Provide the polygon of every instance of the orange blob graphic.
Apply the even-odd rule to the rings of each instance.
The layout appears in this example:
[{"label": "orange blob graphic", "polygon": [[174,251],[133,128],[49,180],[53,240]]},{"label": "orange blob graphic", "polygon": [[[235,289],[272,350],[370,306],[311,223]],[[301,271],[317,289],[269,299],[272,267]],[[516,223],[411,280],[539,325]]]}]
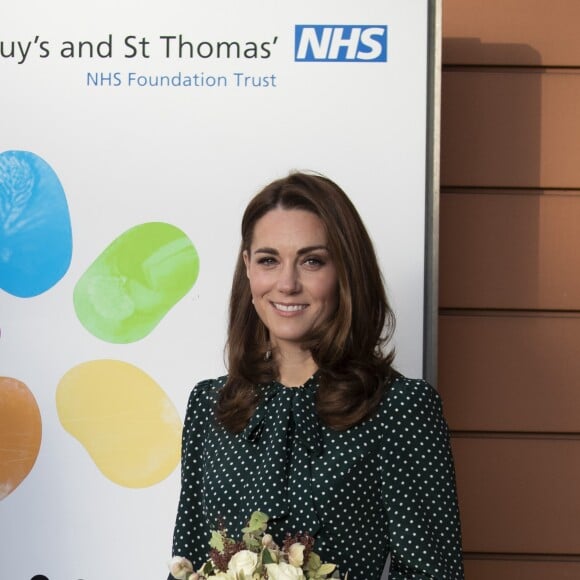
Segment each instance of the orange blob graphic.
[{"label": "orange blob graphic", "polygon": [[9,495],[28,475],[32,469],[39,453],[42,433],[41,415],[35,398],[26,385],[20,381],[10,377],[0,377],[0,501]]},{"label": "orange blob graphic", "polygon": [[131,364],[116,360],[95,360],[78,365],[67,372],[62,378],[57,388],[56,401],[59,418],[63,427],[82,444],[102,473],[113,482],[126,487],[139,488],[154,485],[168,476],[179,463],[182,424],[174,405],[160,386],[147,374]]}]

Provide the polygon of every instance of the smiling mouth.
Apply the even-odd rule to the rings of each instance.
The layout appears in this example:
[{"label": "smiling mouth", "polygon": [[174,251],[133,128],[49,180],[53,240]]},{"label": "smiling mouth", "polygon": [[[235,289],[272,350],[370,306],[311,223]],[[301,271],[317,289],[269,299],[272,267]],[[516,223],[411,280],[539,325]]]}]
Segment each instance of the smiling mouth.
[{"label": "smiling mouth", "polygon": [[283,312],[296,312],[301,311],[306,309],[308,305],[306,304],[286,304],[276,303],[272,302],[272,304],[276,310]]}]

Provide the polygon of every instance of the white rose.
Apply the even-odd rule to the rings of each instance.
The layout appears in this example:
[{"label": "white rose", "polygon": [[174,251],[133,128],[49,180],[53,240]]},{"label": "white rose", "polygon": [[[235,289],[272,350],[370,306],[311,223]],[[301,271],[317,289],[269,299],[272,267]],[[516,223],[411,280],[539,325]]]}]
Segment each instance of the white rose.
[{"label": "white rose", "polygon": [[299,542],[295,542],[297,543],[292,544],[288,550],[288,561],[292,566],[299,567],[303,566],[304,560],[304,554],[305,546]]},{"label": "white rose", "polygon": [[228,571],[229,572],[218,572],[216,575],[212,575],[207,578],[207,580],[236,580],[236,576]]},{"label": "white rose", "polygon": [[193,573],[193,565],[187,558],[179,556],[175,556],[170,560],[169,566],[170,572],[175,579],[180,580],[185,580],[189,574]]},{"label": "white rose", "polygon": [[269,580],[306,580],[301,569],[286,563],[282,562],[278,564],[266,564]]},{"label": "white rose", "polygon": [[271,546],[272,543],[273,545],[273,538],[271,534],[265,534],[262,539],[262,545],[267,548]]},{"label": "white rose", "polygon": [[258,562],[258,555],[248,550],[241,550],[232,556],[228,565],[228,572],[232,572],[238,580],[251,580],[253,574]]}]

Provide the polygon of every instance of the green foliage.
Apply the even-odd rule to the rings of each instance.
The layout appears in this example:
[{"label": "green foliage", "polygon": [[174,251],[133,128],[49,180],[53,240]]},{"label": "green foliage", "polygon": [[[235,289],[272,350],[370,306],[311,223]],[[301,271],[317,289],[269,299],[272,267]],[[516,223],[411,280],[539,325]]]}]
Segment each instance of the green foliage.
[{"label": "green foliage", "polygon": [[336,564],[322,563],[320,557],[315,553],[311,551],[308,561],[304,567],[306,573],[306,577],[313,580],[318,579],[325,579],[336,570]]},{"label": "green foliage", "polygon": [[243,534],[243,541],[248,549],[255,552],[259,552],[262,547],[262,538],[267,528],[268,516],[260,511],[257,511],[252,513],[247,526],[242,529]]},{"label": "green foliage", "polygon": [[262,562],[264,565],[274,563],[278,563],[278,559],[275,555],[273,551],[269,549],[264,549],[262,555]]},{"label": "green foliage", "polygon": [[304,568],[306,570],[314,572],[318,570],[322,564],[320,557],[315,553],[311,552],[307,562]]},{"label": "green foliage", "polygon": [[245,533],[243,536],[243,541],[249,551],[258,552],[262,546],[261,540],[251,533]]},{"label": "green foliage", "polygon": [[250,533],[263,532],[267,529],[268,517],[267,515],[259,511],[254,511],[251,516],[247,527],[242,529],[242,532],[246,533]]},{"label": "green foliage", "polygon": [[323,577],[328,576],[328,575],[333,573],[336,568],[336,564],[325,563],[320,566],[320,567],[317,572],[318,573],[318,577]]},{"label": "green foliage", "polygon": [[214,569],[212,562],[210,560],[205,563],[201,569],[201,573],[205,576],[209,576],[213,575]]},{"label": "green foliage", "polygon": [[211,533],[210,546],[220,552],[224,552],[224,534],[220,531],[212,531]]}]

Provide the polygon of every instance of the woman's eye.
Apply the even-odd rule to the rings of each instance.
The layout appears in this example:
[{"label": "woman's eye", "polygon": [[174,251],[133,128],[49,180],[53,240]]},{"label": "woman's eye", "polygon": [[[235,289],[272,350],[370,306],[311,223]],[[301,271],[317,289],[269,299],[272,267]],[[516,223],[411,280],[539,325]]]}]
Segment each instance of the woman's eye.
[{"label": "woman's eye", "polygon": [[260,265],[269,266],[276,264],[276,262],[275,258],[266,256],[259,259],[258,262]]},{"label": "woman's eye", "polygon": [[311,267],[315,268],[320,267],[324,265],[324,260],[318,257],[308,257],[304,262],[305,265]]}]

